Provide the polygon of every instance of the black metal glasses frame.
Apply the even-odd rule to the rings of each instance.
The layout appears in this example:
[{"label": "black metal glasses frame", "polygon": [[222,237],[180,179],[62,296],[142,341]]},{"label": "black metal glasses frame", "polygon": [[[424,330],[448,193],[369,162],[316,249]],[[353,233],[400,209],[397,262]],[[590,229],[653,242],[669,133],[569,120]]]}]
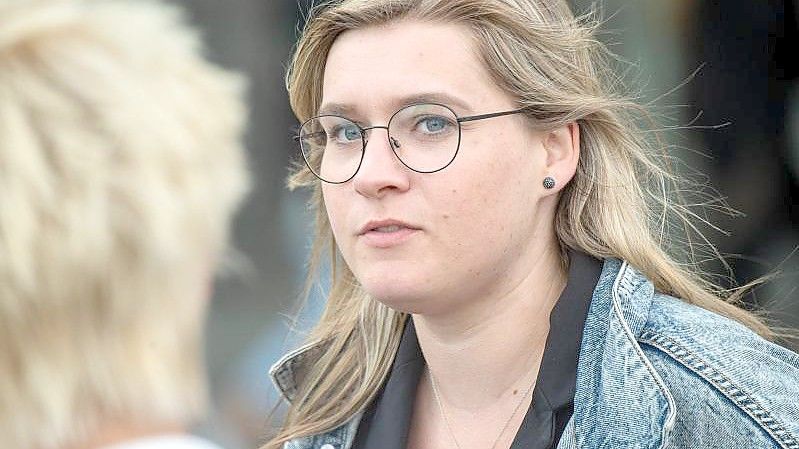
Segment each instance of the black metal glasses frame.
[{"label": "black metal glasses frame", "polygon": [[[442,170],[448,167],[454,160],[459,152],[461,139],[461,123],[481,120],[504,116],[521,113],[529,111],[529,107],[525,107],[512,110],[502,111],[483,114],[460,117],[448,106],[440,103],[426,103],[415,103],[404,106],[395,112],[389,119],[386,125],[377,125],[365,127],[360,126],[354,121],[346,117],[335,114],[322,114],[308,119],[301,125],[297,135],[292,138],[302,146],[302,138],[310,136],[301,134],[302,130],[306,124],[313,120],[323,117],[336,117],[347,120],[352,123],[359,129],[362,142],[361,156],[357,167],[351,176],[345,180],[341,181],[330,181],[323,178],[313,169],[309,160],[304,151],[301,151],[305,164],[309,169],[319,180],[331,184],[343,184],[353,179],[360,169],[362,164],[365,151],[368,140],[365,132],[374,129],[385,129],[387,133],[388,141],[390,147],[397,158],[404,166],[413,171],[419,173],[434,173]],[[455,152],[450,160],[443,166],[437,169],[428,171],[419,170],[409,166],[397,153],[395,149],[399,148],[399,143],[388,132],[392,119],[400,112],[410,107],[425,105],[440,106],[450,111],[455,118],[458,125],[458,140]]]}]

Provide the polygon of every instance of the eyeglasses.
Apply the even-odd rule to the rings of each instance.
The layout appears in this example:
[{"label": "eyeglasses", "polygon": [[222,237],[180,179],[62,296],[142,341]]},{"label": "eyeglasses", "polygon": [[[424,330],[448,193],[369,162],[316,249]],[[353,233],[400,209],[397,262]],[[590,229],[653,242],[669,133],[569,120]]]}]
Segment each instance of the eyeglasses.
[{"label": "eyeglasses", "polygon": [[448,106],[434,103],[406,105],[391,116],[386,126],[375,126],[363,127],[351,120],[337,115],[327,114],[314,117],[304,122],[294,139],[298,141],[304,159],[308,167],[316,177],[327,183],[340,184],[351,180],[360,169],[368,140],[366,131],[386,128],[389,146],[403,165],[418,173],[432,173],[442,170],[451,164],[457,155],[461,138],[461,123],[526,112],[527,108],[462,117],[458,117]]}]

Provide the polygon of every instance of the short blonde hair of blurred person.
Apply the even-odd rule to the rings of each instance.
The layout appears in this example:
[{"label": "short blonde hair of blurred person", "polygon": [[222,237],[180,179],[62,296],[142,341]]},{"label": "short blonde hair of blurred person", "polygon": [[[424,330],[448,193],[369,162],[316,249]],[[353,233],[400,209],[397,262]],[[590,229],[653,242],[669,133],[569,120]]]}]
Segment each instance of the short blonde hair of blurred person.
[{"label": "short blonde hair of blurred person", "polygon": [[182,425],[202,415],[206,400],[201,338],[206,307],[216,262],[228,247],[228,225],[248,186],[242,137],[246,119],[243,79],[205,61],[198,37],[175,7],[152,1],[0,1],[0,440],[3,448],[57,448],[83,444],[107,422],[146,426],[166,423]]}]

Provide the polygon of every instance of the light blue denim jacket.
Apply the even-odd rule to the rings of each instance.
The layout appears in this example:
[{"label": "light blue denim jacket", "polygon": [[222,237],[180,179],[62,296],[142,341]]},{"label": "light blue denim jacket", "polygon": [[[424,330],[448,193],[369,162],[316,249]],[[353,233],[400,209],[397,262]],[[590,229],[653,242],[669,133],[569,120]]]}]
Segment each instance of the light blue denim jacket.
[{"label": "light blue denim jacket", "polygon": [[[573,415],[566,427],[557,448],[701,449],[710,448],[729,449],[770,448],[799,449],[799,355],[762,339],[742,325],[672,297],[656,293],[651,282],[625,262],[608,258],[593,294],[580,351]],[[289,353],[276,363],[270,372],[277,387],[289,402],[305,367],[324,348],[308,346]],[[323,434],[295,439],[285,444],[285,449],[350,449],[362,415],[357,414],[339,427]]]}]

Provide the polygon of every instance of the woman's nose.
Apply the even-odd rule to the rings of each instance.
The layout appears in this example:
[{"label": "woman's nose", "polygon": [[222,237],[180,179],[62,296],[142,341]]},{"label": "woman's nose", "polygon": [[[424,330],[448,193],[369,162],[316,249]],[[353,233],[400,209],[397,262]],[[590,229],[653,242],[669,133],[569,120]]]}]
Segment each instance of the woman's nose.
[{"label": "woman's nose", "polygon": [[402,164],[392,149],[392,144],[395,150],[401,148],[401,143],[384,134],[389,130],[382,128],[370,129],[360,168],[353,180],[356,191],[365,196],[373,198],[379,198],[390,192],[395,191],[399,192],[407,190],[409,186],[410,170]]}]

